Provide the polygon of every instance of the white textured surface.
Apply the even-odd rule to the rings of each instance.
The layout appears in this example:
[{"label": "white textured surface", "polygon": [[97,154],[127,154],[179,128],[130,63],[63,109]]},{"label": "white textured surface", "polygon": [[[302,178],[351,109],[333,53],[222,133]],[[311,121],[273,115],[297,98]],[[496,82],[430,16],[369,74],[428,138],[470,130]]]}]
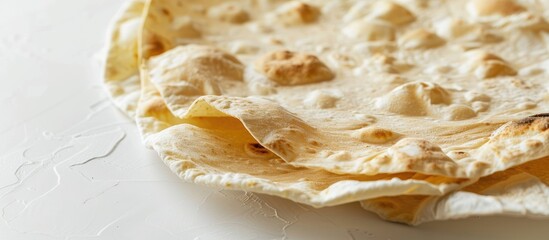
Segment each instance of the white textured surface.
[{"label": "white textured surface", "polygon": [[321,209],[313,209],[273,197],[211,189],[182,182],[168,170],[153,152],[146,150],[140,142],[135,126],[111,105],[100,84],[100,70],[97,54],[104,45],[105,34],[110,19],[123,2],[119,0],[1,0],[0,7],[0,108],[0,240],[37,239],[280,239],[401,239],[544,239],[549,235],[548,221],[493,217],[431,223],[413,227],[385,222],[366,212],[357,204]]}]

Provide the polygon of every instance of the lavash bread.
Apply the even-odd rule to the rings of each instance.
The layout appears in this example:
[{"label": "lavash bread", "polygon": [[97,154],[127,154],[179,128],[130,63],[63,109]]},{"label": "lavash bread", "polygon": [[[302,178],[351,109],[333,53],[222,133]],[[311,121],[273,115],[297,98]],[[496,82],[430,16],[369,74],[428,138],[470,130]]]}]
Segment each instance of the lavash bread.
[{"label": "lavash bread", "polygon": [[547,217],[549,213],[549,185],[549,178],[548,174],[549,158],[545,157],[486,177],[480,179],[475,183],[460,190],[443,196],[407,196],[385,197],[361,201],[362,207],[377,214],[384,219],[415,225],[426,222],[438,220],[458,219],[473,216],[501,215],[514,216],[526,216],[534,218]]},{"label": "lavash bread", "polygon": [[[164,162],[181,178],[187,181],[218,187],[251,191],[279,196],[317,207],[336,205],[381,196],[390,196],[408,194],[440,195],[467,184],[469,180],[426,175],[414,173],[363,175],[335,174],[321,169],[315,169],[292,166],[264,147],[251,135],[242,123],[242,119],[238,119],[228,114],[235,114],[229,109],[219,110],[213,106],[217,104],[243,106],[250,104],[260,104],[267,107],[271,104],[262,99],[243,99],[212,96],[199,97],[181,118],[173,115],[157,90],[150,82],[148,76],[143,76],[143,87],[137,117],[137,123],[144,137],[145,144],[157,151]],[[254,121],[253,116],[244,115],[239,117]],[[272,114],[276,115],[277,111],[270,111],[264,115]]]},{"label": "lavash bread", "polygon": [[131,117],[135,116],[138,101],[140,94],[140,90],[138,50],[138,41],[143,22],[146,0],[133,0],[127,2],[122,8],[111,25],[107,55],[104,66],[104,84],[112,99],[115,105]]},{"label": "lavash bread", "polygon": [[[521,119],[548,109],[547,85],[543,79],[543,69],[520,74],[522,69],[533,68],[547,57],[544,34],[539,28],[527,28],[523,18],[510,18],[511,24],[500,26],[484,16],[477,3],[447,2],[454,7],[468,4],[459,15],[469,23],[468,28],[448,31],[436,26],[440,22],[454,28],[460,27],[445,14],[442,1],[432,1],[428,4],[406,5],[394,2],[385,3],[324,1],[304,2],[252,1],[247,5],[234,1],[205,1],[193,4],[180,0],[153,0],[148,3],[139,54],[144,62],[141,72],[143,87],[136,120],[147,145],[155,149],[172,169],[185,180],[212,185],[273,194],[319,207],[360,200],[399,195],[440,195],[493,175],[549,155],[549,137],[544,116]],[[248,165],[265,155],[273,161],[263,169],[289,168],[274,177],[248,171]],[[223,3],[248,14],[248,20],[236,22],[214,14],[217,8],[226,8]],[[398,219],[387,214],[388,219],[412,223],[467,215],[451,209],[444,217],[423,217]],[[330,179],[320,190],[313,187],[320,182]],[[514,16],[506,10],[493,10],[501,15]],[[470,201],[481,201],[484,191]],[[533,51],[519,50],[516,46],[526,46]],[[304,174],[308,177],[302,179],[291,177]],[[219,167],[221,158],[228,167]],[[412,216],[423,216],[418,210]],[[226,149],[220,153],[211,149]],[[540,17],[522,8],[532,16]],[[527,198],[529,193],[517,197]],[[530,57],[523,61],[526,52]]]},{"label": "lavash bread", "polygon": [[[405,81],[397,84],[379,82],[375,85],[365,83],[363,77],[354,75],[344,67],[329,68],[324,62],[333,54],[327,53],[325,58],[311,53],[290,51],[267,51],[280,46],[265,46],[265,53],[257,53],[255,59],[234,60],[252,68],[250,75],[263,76],[277,92],[261,98],[272,100],[267,104],[251,102],[245,104],[228,99],[214,103],[210,106],[240,119],[253,136],[265,147],[293,166],[321,169],[340,174],[368,174],[411,172],[459,178],[479,178],[549,154],[548,141],[544,133],[535,131],[512,136],[515,145],[523,144],[520,149],[510,151],[501,147],[501,141],[508,143],[510,139],[498,139],[499,134],[490,135],[497,129],[504,133],[508,125],[502,126],[509,118],[507,114],[483,121],[482,118],[492,112],[477,113],[472,103],[467,101],[465,95],[474,91],[482,93],[493,91],[490,103],[490,110],[495,113],[500,109],[506,107],[503,103],[527,94],[542,96],[543,89],[517,89],[514,85],[497,87],[480,84],[486,78],[496,81],[523,81],[508,77],[514,72],[505,67],[509,63],[494,54],[478,53],[470,60],[474,73],[481,72],[482,79],[470,78],[472,72],[468,71],[455,77],[460,79],[463,90],[456,90],[443,85],[451,85],[447,81]],[[170,64],[187,58],[187,53],[174,45],[180,40],[189,45],[183,48],[197,48],[216,45],[206,34],[195,40],[179,37],[182,30],[164,29],[174,16],[190,15],[197,26],[202,26],[202,32],[214,32],[219,35],[230,30],[239,40],[224,39],[219,41],[238,41],[252,33],[248,28],[233,24],[224,25],[219,21],[201,13],[196,6],[180,4],[175,1],[160,0],[153,1],[144,30],[143,51],[164,49],[163,53],[151,61],[154,66],[149,68],[153,76],[157,72],[174,72]],[[172,81],[180,85],[194,85],[197,80],[178,77],[171,80],[155,80],[160,78],[152,76],[151,80],[163,95],[168,108],[179,118],[183,118],[190,103],[200,95],[221,95],[238,99],[255,95],[248,85],[256,79],[246,76],[239,81],[227,81],[223,71],[233,71],[230,64],[218,64],[213,54],[207,65],[199,67],[191,60],[177,64],[177,68],[213,76],[204,83],[211,92],[182,90],[172,85],[158,85],[157,82]],[[401,54],[430,54],[425,48],[435,51],[453,51],[447,47],[442,50],[444,40],[425,29],[412,28],[413,30],[403,30],[401,38],[409,48],[402,46]],[[372,144],[356,138],[356,131],[365,132],[364,127],[390,130],[391,134],[400,136],[381,143]],[[371,118],[354,120],[354,126],[345,126],[354,116],[347,109],[360,113],[371,113]],[[459,159],[448,155],[444,150],[458,145],[472,145],[461,147]],[[280,36],[295,37],[289,34],[298,27],[283,25],[279,26]],[[243,116],[259,110],[270,113],[264,116],[254,115],[254,120],[247,120]],[[315,91],[322,90],[336,92],[331,96],[325,96]],[[390,22],[391,14],[374,17]],[[309,29],[321,23],[300,26],[300,30]],[[450,136],[440,133],[451,128],[455,133]],[[525,143],[530,141],[540,141],[539,147]],[[164,42],[161,48],[150,48],[160,42]],[[463,136],[463,128],[474,133]],[[237,58],[226,51],[225,58]],[[208,9],[208,3],[201,3],[202,9]],[[440,123],[425,127],[432,120]],[[166,96],[165,92],[171,92],[178,96]],[[287,119],[284,123],[270,119]],[[324,14],[317,21],[330,17]],[[252,15],[251,21],[261,21]],[[535,113],[531,108],[523,112]],[[345,97],[337,98],[338,91]],[[308,45],[321,44],[319,40]],[[165,64],[158,67],[157,61]],[[373,92],[369,96],[362,92]],[[403,119],[410,123],[402,124]],[[373,8],[380,7],[374,3]],[[399,20],[398,24],[406,23]]]}]

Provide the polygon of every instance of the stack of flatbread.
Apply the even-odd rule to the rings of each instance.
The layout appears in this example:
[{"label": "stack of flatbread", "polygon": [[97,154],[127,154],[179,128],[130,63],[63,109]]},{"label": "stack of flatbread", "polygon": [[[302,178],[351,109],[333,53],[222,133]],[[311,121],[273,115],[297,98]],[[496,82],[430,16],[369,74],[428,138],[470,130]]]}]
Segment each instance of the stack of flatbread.
[{"label": "stack of flatbread", "polygon": [[498,214],[537,217],[549,217],[549,36],[549,25],[543,17],[549,15],[549,3],[540,1],[496,0],[446,1],[405,0],[381,1],[343,0],[290,1],[278,0],[130,0],[114,22],[105,67],[104,83],[114,103],[136,122],[145,145],[157,151],[163,161],[183,180],[205,185],[274,195],[316,207],[331,206],[359,201],[365,210],[376,213],[386,220],[415,224],[429,221]]}]

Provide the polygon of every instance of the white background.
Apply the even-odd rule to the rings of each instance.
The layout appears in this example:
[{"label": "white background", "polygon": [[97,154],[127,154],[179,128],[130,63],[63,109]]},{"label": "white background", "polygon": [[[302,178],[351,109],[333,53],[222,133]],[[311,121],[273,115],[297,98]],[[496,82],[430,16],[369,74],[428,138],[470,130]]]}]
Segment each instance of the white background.
[{"label": "white background", "polygon": [[155,154],[143,148],[134,125],[112,106],[100,83],[100,58],[109,22],[123,2],[119,0],[0,0],[0,240],[41,239],[315,239],[549,239],[549,221],[495,217],[472,218],[464,220],[430,223],[415,227],[385,222],[361,209],[357,204],[321,209],[314,209],[274,197],[213,189],[182,182],[164,166]]}]

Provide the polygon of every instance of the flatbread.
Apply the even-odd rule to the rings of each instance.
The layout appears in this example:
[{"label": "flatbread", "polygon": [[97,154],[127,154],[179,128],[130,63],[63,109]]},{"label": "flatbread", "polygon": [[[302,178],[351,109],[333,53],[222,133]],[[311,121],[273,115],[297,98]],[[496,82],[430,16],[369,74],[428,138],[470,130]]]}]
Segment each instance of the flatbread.
[{"label": "flatbread", "polygon": [[[189,110],[185,118],[178,118],[170,112],[159,92],[149,80],[145,70],[142,77],[143,87],[136,120],[144,138],[145,144],[157,151],[164,162],[181,178],[186,181],[218,187],[243,190],[279,196],[317,207],[329,206],[382,196],[390,196],[412,194],[441,195],[470,183],[468,179],[459,179],[413,173],[366,175],[335,174],[321,169],[313,169],[293,166],[259,144],[239,120],[208,106],[208,102],[216,102],[227,98],[214,96],[202,97]],[[264,99],[255,99],[261,103]]]},{"label": "flatbread", "polygon": [[[116,104],[136,120],[146,145],[156,150],[173,171],[186,181],[276,195],[318,207],[363,200],[362,205],[390,220],[416,224],[420,222],[483,214],[512,213],[524,215],[548,215],[542,204],[539,211],[517,213],[519,208],[494,208],[485,211],[475,205],[490,197],[511,196],[521,200],[540,196],[522,182],[532,183],[538,189],[544,189],[543,174],[518,170],[533,160],[549,156],[549,116],[540,114],[549,110],[549,87],[543,65],[547,57],[545,22],[529,5],[517,5],[513,2],[473,1],[444,3],[440,1],[395,3],[360,1],[277,1],[271,0],[189,2],[181,0],[153,0],[145,2],[134,1],[135,8],[128,8],[116,24],[107,65],[106,83]],[[128,45],[118,37],[128,19],[144,21]],[[475,188],[487,181],[494,182],[494,190],[504,182],[514,187],[488,192]],[[451,207],[455,199],[470,199],[470,203],[458,209]],[[385,199],[398,203],[383,209]],[[464,190],[440,196],[468,185],[471,191]],[[136,69],[140,61],[141,89]],[[424,209],[440,209],[435,216]],[[498,175],[518,177],[509,180]],[[520,195],[514,189],[527,189]],[[140,90],[141,96],[138,102],[135,94]]]},{"label": "flatbread", "polygon": [[[214,108],[240,120],[259,143],[293,166],[320,169],[339,174],[357,174],[374,175],[382,173],[414,172],[458,178],[479,178],[549,154],[549,136],[542,127],[522,132],[519,127],[505,122],[534,114],[549,106],[543,98],[547,93],[546,89],[533,87],[543,85],[544,79],[537,77],[528,78],[528,86],[518,86],[512,82],[525,82],[521,78],[510,76],[506,69],[492,64],[508,64],[513,56],[506,57],[506,62],[497,56],[480,50],[458,53],[451,46],[425,45],[410,47],[413,41],[432,41],[423,33],[404,34],[401,39],[406,46],[391,53],[404,59],[422,57],[414,60],[414,67],[402,73],[390,75],[371,72],[370,66],[332,66],[333,73],[328,74],[323,59],[329,60],[334,54],[349,59],[366,59],[377,57],[368,52],[354,55],[336,49],[360,44],[353,38],[338,39],[337,35],[332,38],[314,33],[347,25],[339,19],[335,13],[327,13],[318,17],[317,22],[299,23],[301,27],[287,26],[284,14],[299,14],[303,5],[314,6],[298,2],[270,3],[271,7],[263,7],[258,3],[246,5],[234,1],[231,7],[247,11],[256,22],[245,25],[230,23],[213,18],[207,12],[228,1],[204,1],[194,4],[171,0],[154,0],[151,5],[144,28],[143,46],[144,58],[155,56],[147,65],[151,80],[161,94],[171,112],[178,118],[184,118],[191,104],[204,95],[222,95],[216,100],[199,106]],[[413,80],[430,78],[420,71],[435,63],[429,58],[466,57],[476,72],[488,71],[489,79],[478,79],[470,73],[445,74],[456,79],[433,79],[429,82]],[[285,45],[260,44],[254,54],[230,54],[227,45],[254,41],[258,37],[250,28],[251,24],[264,24],[272,20],[273,29],[266,37],[276,35]],[[534,47],[546,48],[541,37],[531,39],[527,32],[526,36],[507,33],[512,43],[529,40]],[[526,95],[536,97],[527,109],[511,108],[508,104]],[[311,54],[310,46],[324,46],[334,48],[319,54]],[[332,9],[343,8],[342,4],[321,1],[313,4],[328,5]],[[474,111],[474,105],[483,103],[491,109]],[[406,33],[413,26],[401,26],[394,31]],[[260,97],[271,101],[249,101],[248,96]],[[543,59],[548,54],[544,51],[534,58]],[[354,71],[368,71],[358,77]],[[404,8],[393,3],[389,8]],[[297,30],[311,33],[297,35]],[[494,45],[494,49],[502,48],[504,44]],[[303,35],[311,37],[304,42]],[[175,69],[188,69],[185,73]],[[281,84],[280,78],[289,80]],[[387,7],[374,5],[370,8]],[[300,52],[290,52],[281,48]]]},{"label": "flatbread", "polygon": [[104,84],[112,99],[115,105],[130,117],[134,118],[140,93],[138,46],[138,41],[143,22],[146,0],[132,0],[126,2],[111,25],[112,29],[110,30],[108,49],[103,73]]},{"label": "flatbread", "polygon": [[549,216],[549,185],[549,174],[549,158],[545,158],[526,163],[517,167],[482,178],[477,182],[458,191],[442,196],[407,196],[385,197],[361,201],[363,208],[376,213],[381,217],[390,220],[415,225],[426,222],[438,220],[458,219],[473,216],[502,215],[515,216],[527,216],[532,218]]}]

